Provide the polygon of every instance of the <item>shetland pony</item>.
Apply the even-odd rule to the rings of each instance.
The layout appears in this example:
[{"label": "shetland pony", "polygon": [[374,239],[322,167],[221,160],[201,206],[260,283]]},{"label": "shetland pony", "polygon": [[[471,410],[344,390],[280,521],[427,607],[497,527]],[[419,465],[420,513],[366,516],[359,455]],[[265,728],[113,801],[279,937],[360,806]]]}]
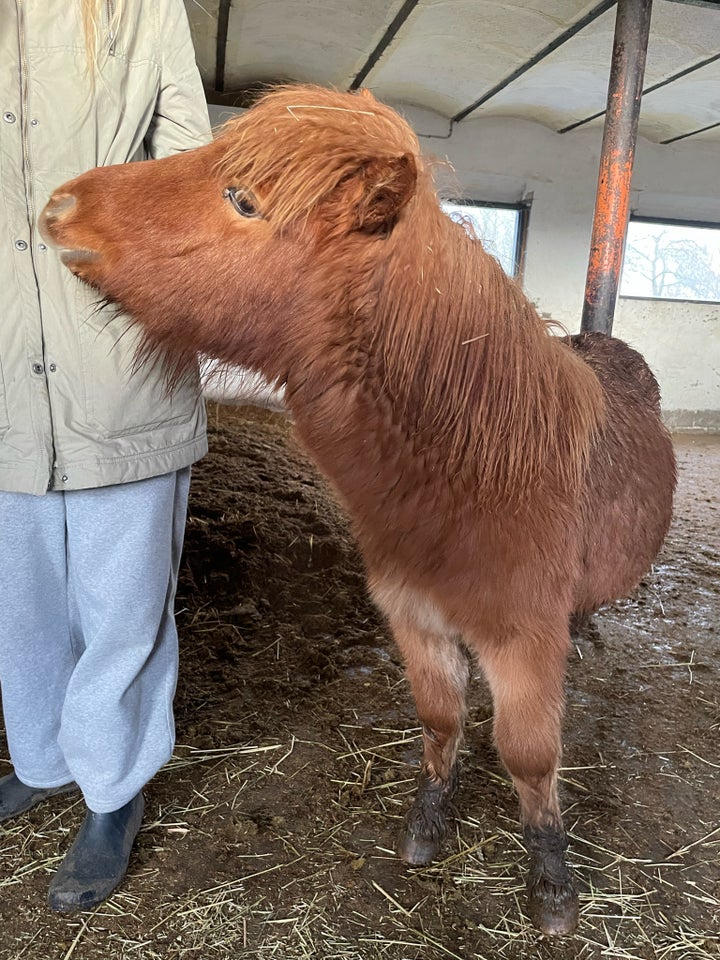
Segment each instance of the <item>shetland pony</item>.
[{"label": "shetland pony", "polygon": [[409,864],[426,864],[440,852],[456,778],[470,656],[481,666],[493,696],[495,744],[517,790],[524,838],[529,854],[529,910],[534,921],[545,933],[566,934],[576,926],[579,898],[565,859],[566,842],[557,789],[570,615],[587,613],[631,590],[648,568],[668,530],[675,476],[671,439],[661,423],[658,386],[641,357],[620,341],[597,334],[555,337],[516,284],[465,230],[442,213],[428,163],[409,124],[371,96],[300,86],[277,89],[223,129],[213,144],[171,158],[93,170],[58,189],[41,216],[41,229],[74,273],[127,311],[144,329],[148,353],[163,352],[177,377],[201,353],[259,371],[272,383],[282,386],[299,436],[346,506],[366,564],[371,591],[402,653],[423,731],[423,756],[416,797],[404,821],[398,852]]}]

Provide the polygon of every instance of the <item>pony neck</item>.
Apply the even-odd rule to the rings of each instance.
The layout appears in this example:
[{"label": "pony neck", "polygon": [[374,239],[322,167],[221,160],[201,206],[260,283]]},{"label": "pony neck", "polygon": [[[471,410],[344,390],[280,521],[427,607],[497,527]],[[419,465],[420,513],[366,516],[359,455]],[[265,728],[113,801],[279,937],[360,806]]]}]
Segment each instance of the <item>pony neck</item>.
[{"label": "pony neck", "polygon": [[431,188],[415,197],[387,241],[384,272],[374,302],[368,349],[372,384],[379,402],[389,407],[400,432],[416,452],[432,450],[448,476],[460,476],[486,490],[486,498],[501,501],[520,499],[550,474],[567,490],[577,487],[586,462],[591,436],[603,417],[603,399],[596,376],[559,338],[553,336],[517,284],[462,226],[452,222],[442,211]]}]

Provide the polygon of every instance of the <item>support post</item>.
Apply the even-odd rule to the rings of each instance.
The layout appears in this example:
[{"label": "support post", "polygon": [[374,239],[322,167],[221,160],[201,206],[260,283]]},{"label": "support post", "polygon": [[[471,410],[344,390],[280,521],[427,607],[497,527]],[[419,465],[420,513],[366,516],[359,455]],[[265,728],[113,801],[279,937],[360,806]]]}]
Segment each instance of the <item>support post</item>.
[{"label": "support post", "polygon": [[598,331],[611,334],[622,262],[629,211],[630,190],[650,23],[652,0],[618,0],[613,50],[591,244],[581,328],[581,332]]}]

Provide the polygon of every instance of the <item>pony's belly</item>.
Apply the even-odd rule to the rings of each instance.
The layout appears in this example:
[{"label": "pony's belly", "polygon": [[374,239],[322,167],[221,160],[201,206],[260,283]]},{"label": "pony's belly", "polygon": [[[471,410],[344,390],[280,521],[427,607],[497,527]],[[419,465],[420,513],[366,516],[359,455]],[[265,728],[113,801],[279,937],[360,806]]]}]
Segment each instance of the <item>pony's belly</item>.
[{"label": "pony's belly", "polygon": [[599,520],[588,543],[583,574],[576,595],[575,612],[590,612],[605,604],[628,596],[650,569],[661,547],[670,524],[672,505],[671,490],[665,495],[638,507],[637,501],[624,511],[617,505]]}]

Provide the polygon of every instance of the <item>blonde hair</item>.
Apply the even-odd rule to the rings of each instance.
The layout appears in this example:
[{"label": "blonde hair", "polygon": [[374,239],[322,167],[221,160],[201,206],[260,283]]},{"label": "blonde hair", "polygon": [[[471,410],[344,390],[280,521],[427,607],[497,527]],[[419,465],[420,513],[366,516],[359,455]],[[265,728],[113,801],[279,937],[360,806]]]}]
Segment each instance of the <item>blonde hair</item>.
[{"label": "blonde hair", "polygon": [[115,42],[125,0],[77,0],[80,4],[83,25],[85,46],[87,57],[88,70],[93,76],[98,65],[99,52],[104,47],[112,52]]}]

